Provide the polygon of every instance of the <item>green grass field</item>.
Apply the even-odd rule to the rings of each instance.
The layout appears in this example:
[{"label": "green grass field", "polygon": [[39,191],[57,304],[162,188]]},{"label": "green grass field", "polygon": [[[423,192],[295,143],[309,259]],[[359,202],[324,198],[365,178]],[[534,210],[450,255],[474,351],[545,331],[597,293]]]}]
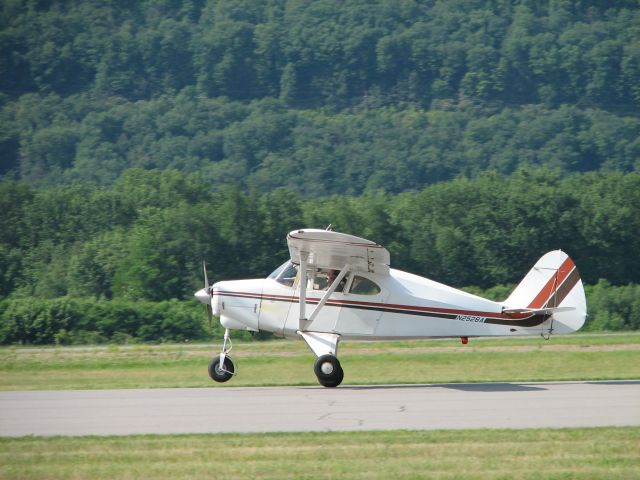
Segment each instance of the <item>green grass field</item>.
[{"label": "green grass field", "polygon": [[[640,379],[640,333],[631,332],[624,334],[581,334],[554,338],[550,341],[535,338],[471,339],[469,345],[462,345],[456,340],[430,340],[387,342],[343,342],[340,346],[340,357],[345,373],[344,384],[424,383],[503,381],[523,381]],[[79,389],[293,385],[317,385],[312,369],[315,357],[303,341],[273,341],[237,344],[231,354],[237,364],[238,375],[226,384],[216,384],[209,379],[206,369],[211,356],[219,351],[219,345],[139,345],[126,347],[0,348],[0,390]]]},{"label": "green grass field", "polygon": [[[0,479],[83,479],[87,478],[160,479],[243,478],[266,479],[296,478],[403,479],[627,479],[640,478],[640,427],[620,428],[298,433],[52,438],[0,438]],[[622,334],[581,334],[545,340],[537,338],[473,339],[465,347],[453,339],[391,342],[343,342],[339,348],[346,384],[425,383],[499,381],[522,382],[529,381],[595,379],[640,379],[640,333]],[[312,369],[314,356],[302,341],[276,341],[237,344],[232,352],[240,374],[227,384],[215,385],[205,371],[210,358],[220,347],[196,345],[152,345],[58,348],[0,348],[0,390],[190,387],[270,385],[316,385]]]},{"label": "green grass field", "polygon": [[527,430],[405,431],[272,434],[178,435],[157,436],[0,439],[0,479],[88,479],[101,478],[170,480],[211,478],[230,479],[333,479],[423,479],[640,479],[640,428],[597,428],[593,429]]}]

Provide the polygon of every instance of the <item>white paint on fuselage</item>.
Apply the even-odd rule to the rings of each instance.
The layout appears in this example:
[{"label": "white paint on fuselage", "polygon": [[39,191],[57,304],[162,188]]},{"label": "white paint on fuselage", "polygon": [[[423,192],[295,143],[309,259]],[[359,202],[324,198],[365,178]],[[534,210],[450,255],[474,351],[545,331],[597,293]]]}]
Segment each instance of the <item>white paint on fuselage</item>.
[{"label": "white paint on fuselage", "polygon": [[[541,333],[548,323],[529,328],[485,323],[483,319],[488,315],[502,313],[502,304],[485,299],[431,280],[392,268],[388,276],[358,273],[379,285],[382,291],[376,295],[359,295],[334,291],[329,301],[313,322],[305,325],[305,329],[310,331],[339,333],[343,338],[360,339],[387,339],[437,337],[518,335]],[[299,290],[270,279],[221,281],[214,285],[212,304],[215,313],[219,312],[222,324],[225,328],[269,331],[279,335],[296,337],[300,327],[299,316]],[[316,290],[307,290],[306,315],[307,319],[325,292]]]},{"label": "white paint on fuselage", "polygon": [[[514,331],[507,325],[497,325],[481,322],[489,313],[499,314],[503,311],[501,304],[407,272],[391,269],[390,276],[382,279],[381,283],[392,292],[387,302],[389,310],[394,306],[414,306],[426,309],[433,309],[454,318],[444,318],[437,316],[398,313],[386,311],[382,316],[375,334],[376,338],[416,338],[427,337],[488,336],[538,333],[540,326],[536,330],[519,328]],[[459,315],[466,320],[455,319]]]},{"label": "white paint on fuselage", "polygon": [[258,321],[261,304],[261,295],[263,287],[264,279],[252,279],[248,280],[225,281],[214,284],[212,291],[212,310],[220,315],[220,321],[223,327],[231,329],[237,329],[255,331],[259,331],[259,325]]}]

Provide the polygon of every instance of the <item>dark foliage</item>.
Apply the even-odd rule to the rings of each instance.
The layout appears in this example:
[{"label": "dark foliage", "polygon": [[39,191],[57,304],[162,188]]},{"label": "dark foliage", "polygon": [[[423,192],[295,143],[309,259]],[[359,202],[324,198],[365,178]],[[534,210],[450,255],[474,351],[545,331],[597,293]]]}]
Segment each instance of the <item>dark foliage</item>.
[{"label": "dark foliage", "polygon": [[0,175],[42,186],[80,181],[110,185],[126,168],[172,168],[199,173],[216,185],[237,182],[264,192],[283,185],[307,196],[331,193],[355,194],[381,188],[394,193],[465,175],[473,176],[489,168],[509,174],[522,164],[552,166],[565,172],[604,169],[631,171],[638,168],[640,125],[640,9],[637,2],[555,1],[377,1],[299,0],[256,2],[243,0],[107,2],[88,0],[34,2],[17,0],[0,5]]},{"label": "dark foliage", "polygon": [[210,268],[209,279],[264,277],[289,255],[284,237],[288,231],[304,226],[321,228],[331,223],[334,229],[377,240],[391,249],[393,266],[458,286],[475,285],[484,288],[517,281],[544,252],[561,247],[578,263],[584,280],[591,285],[604,278],[616,285],[640,282],[640,257],[632,253],[640,250],[640,175],[609,172],[563,175],[540,169],[520,169],[511,177],[488,172],[473,180],[462,178],[394,196],[381,191],[355,197],[336,195],[310,199],[280,188],[264,194],[244,193],[235,187],[212,191],[197,175],[172,171],[129,170],[109,188],[68,186],[44,191],[13,182],[0,183],[0,205],[3,211],[0,233],[0,291],[4,296],[75,297],[158,300],[189,298],[201,282],[201,261],[205,259]]}]

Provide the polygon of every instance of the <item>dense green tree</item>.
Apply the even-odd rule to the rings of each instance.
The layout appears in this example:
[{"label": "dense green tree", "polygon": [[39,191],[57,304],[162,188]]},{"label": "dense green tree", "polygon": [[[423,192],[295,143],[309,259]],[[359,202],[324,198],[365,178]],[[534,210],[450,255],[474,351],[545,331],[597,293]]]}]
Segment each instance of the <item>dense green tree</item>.
[{"label": "dense green tree", "polygon": [[218,190],[210,188],[202,178],[173,171],[131,170],[108,189],[73,186],[51,190],[33,190],[20,184],[5,183],[0,190],[0,201],[6,208],[1,235],[4,294],[55,296],[68,294],[101,298],[143,298],[151,300],[188,297],[201,282],[201,260],[209,262],[212,279],[264,276],[286,255],[285,232],[305,226],[323,228],[332,223],[334,229],[372,238],[389,246],[395,266],[457,285],[477,285],[486,288],[494,284],[514,282],[544,252],[561,246],[576,260],[588,284],[605,277],[616,284],[638,281],[639,260],[630,253],[640,248],[637,232],[640,228],[640,181],[637,174],[589,173],[564,177],[559,170],[521,169],[508,178],[496,173],[483,174],[474,180],[462,178],[394,196],[379,190],[356,197],[334,195],[304,200],[295,193],[281,188],[265,194],[245,193],[237,187]]},{"label": "dense green tree", "polygon": [[[523,163],[549,165],[568,171],[610,168],[628,171],[638,168],[638,140],[640,10],[636,2],[518,2],[459,0],[447,2],[338,2],[334,0],[249,2],[240,0],[103,3],[92,0],[75,0],[68,2],[10,2],[0,6],[0,68],[11,75],[0,75],[0,176],[46,185],[81,181],[110,185],[126,168],[172,168],[204,174],[223,183],[243,183],[267,190],[282,186],[293,188],[287,177],[304,173],[307,184],[319,185],[304,194],[355,193],[382,188],[389,191],[412,189],[461,174],[474,175],[488,166],[507,174]],[[412,117],[416,111],[429,114],[427,125],[396,123],[399,117]],[[339,166],[347,171],[343,184],[332,184]]]}]

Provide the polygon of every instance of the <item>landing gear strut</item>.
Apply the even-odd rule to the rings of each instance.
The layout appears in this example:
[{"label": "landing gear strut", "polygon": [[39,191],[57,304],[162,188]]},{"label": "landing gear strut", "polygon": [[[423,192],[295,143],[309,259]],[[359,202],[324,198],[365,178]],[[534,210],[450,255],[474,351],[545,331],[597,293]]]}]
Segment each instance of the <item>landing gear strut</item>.
[{"label": "landing gear strut", "polygon": [[314,371],[320,384],[326,387],[337,387],[342,381],[344,377],[344,372],[338,359],[334,355],[326,354],[317,358],[317,359],[314,365]]},{"label": "landing gear strut", "polygon": [[225,329],[222,351],[219,355],[214,357],[209,365],[208,370],[209,375],[214,381],[222,383],[231,379],[231,377],[235,375],[235,366],[228,354],[232,348],[232,343],[230,338],[228,329]]}]

